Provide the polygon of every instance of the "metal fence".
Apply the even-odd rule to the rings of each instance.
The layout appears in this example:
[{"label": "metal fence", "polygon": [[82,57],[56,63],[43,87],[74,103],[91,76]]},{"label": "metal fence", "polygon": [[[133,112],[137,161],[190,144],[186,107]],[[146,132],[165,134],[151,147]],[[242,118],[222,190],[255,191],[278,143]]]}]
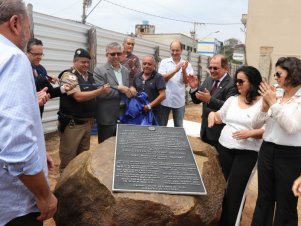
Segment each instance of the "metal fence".
[{"label": "metal fence", "polygon": [[[44,45],[44,57],[41,64],[44,65],[50,75],[57,75],[62,71],[71,67],[74,53],[77,48],[80,48],[91,49],[91,43],[89,40],[89,31],[94,30],[96,42],[95,49],[95,61],[92,65],[101,65],[106,62],[105,49],[106,45],[110,42],[115,41],[121,44],[126,34],[124,34],[96,27],[87,25],[74,21],[59,18],[35,12],[34,11],[32,16],[33,20],[34,28],[33,32],[35,37],[42,40]],[[158,54],[159,59],[170,57],[170,52],[169,47],[170,46],[136,37],[135,40],[135,47],[134,52],[141,60],[144,55],[153,55]],[[57,130],[57,113],[59,105],[59,98],[54,98],[45,105],[45,109],[42,121],[45,134]],[[209,60],[208,56],[205,56],[194,53],[183,51],[182,57],[189,60],[193,67],[195,74],[199,76],[202,82],[208,75],[207,69]]]}]

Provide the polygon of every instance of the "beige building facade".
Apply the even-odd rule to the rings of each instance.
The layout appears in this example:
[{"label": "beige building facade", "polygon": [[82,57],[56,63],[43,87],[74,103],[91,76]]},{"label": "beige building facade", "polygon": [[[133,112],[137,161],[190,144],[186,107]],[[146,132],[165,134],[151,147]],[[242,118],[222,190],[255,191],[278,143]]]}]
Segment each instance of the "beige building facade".
[{"label": "beige building facade", "polygon": [[301,15],[300,11],[301,7],[301,0],[249,0],[248,12],[246,26],[246,54],[247,64],[258,68],[266,79],[272,83],[274,82],[273,75],[275,70],[274,66],[278,58],[285,56],[295,56],[301,59],[301,28],[300,30]]}]

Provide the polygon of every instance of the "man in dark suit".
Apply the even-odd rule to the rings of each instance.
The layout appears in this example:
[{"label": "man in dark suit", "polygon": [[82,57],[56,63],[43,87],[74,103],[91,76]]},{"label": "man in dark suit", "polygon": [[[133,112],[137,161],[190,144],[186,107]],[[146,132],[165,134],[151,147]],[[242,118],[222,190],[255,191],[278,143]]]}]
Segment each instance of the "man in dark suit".
[{"label": "man in dark suit", "polygon": [[[42,41],[38,39],[34,38],[31,38],[27,44],[27,56],[31,64],[35,81],[36,89],[38,95],[38,97],[40,92],[43,92],[45,87],[47,87],[46,91],[48,94],[49,98],[52,98],[59,97],[64,93],[75,87],[72,87],[68,84],[63,84],[62,86],[54,87],[50,84],[50,82],[55,83],[56,81],[55,77],[50,77],[47,72],[46,70],[40,63],[44,54],[44,49]],[[40,110],[41,117],[42,117],[44,110],[44,106],[45,102],[39,102]]]},{"label": "man in dark suit", "polygon": [[206,78],[206,80],[200,85],[197,77],[192,75],[188,78],[190,87],[191,87],[190,93],[192,100],[195,104],[203,103],[202,115],[202,119],[201,130],[200,135],[203,141],[215,147],[217,147],[219,137],[224,124],[215,124],[212,128],[208,128],[208,116],[211,111],[217,112],[229,97],[237,94],[234,79],[229,76],[228,71],[228,62],[226,58],[222,55],[214,55],[210,62],[209,70],[211,76]]},{"label": "man in dark suit", "polygon": [[116,130],[117,120],[118,116],[122,114],[124,108],[124,104],[121,100],[120,93],[124,93],[127,97],[131,97],[136,94],[135,88],[129,88],[130,84],[129,79],[129,71],[125,67],[120,64],[120,60],[122,53],[121,46],[115,42],[107,44],[106,51],[107,63],[102,66],[98,66],[95,68],[93,76],[95,81],[100,84],[104,84],[109,83],[112,89],[108,93],[99,95],[97,98],[97,103],[96,116],[98,131],[98,142],[100,143],[109,138],[116,135]]}]

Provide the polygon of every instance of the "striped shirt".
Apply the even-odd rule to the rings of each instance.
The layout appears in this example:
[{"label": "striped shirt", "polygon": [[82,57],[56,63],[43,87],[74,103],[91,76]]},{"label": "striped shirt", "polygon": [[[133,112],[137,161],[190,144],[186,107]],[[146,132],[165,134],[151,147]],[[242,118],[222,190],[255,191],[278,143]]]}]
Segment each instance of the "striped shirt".
[{"label": "striped shirt", "polygon": [[33,194],[31,193],[19,179],[18,176],[23,175],[35,175],[43,170],[47,177],[47,169],[45,145],[42,126],[40,116],[31,65],[25,54],[10,41],[0,34],[0,129],[1,127],[0,137],[0,226],[4,225],[11,220],[19,216],[25,215],[31,212],[38,212]]}]

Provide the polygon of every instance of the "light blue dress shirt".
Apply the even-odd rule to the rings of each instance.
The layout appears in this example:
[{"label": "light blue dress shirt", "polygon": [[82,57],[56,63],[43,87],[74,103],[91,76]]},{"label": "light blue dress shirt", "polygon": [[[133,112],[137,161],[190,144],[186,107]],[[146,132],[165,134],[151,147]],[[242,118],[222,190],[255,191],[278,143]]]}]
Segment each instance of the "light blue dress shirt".
[{"label": "light blue dress shirt", "polygon": [[35,175],[43,170],[47,178],[47,167],[45,145],[36,92],[31,66],[25,54],[10,41],[0,34],[0,132],[0,226],[4,225],[11,220],[19,216],[25,215],[31,212],[38,212],[33,194],[27,188],[19,179],[18,176],[23,174],[28,175]]}]

